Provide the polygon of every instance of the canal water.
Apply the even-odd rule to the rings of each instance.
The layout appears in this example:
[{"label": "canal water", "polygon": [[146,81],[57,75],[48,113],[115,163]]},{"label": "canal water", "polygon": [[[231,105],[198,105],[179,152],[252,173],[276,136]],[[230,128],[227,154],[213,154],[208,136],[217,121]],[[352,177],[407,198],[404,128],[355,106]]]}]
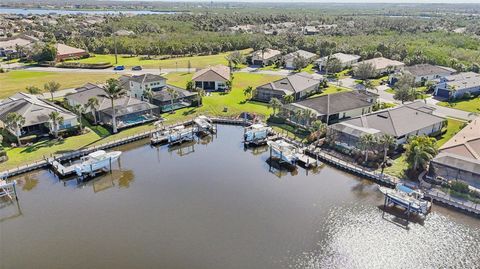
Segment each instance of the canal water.
[{"label": "canal water", "polygon": [[383,197],[372,183],[349,175],[327,166],[308,172],[300,168],[295,171],[280,171],[267,164],[268,153],[267,149],[245,150],[241,143],[242,131],[241,127],[219,126],[218,136],[179,148],[152,147],[143,141],[119,148],[124,152],[112,173],[80,185],[75,180],[62,182],[47,170],[40,170],[18,177],[19,205],[8,205],[0,209],[0,268],[71,268],[203,268],[207,269],[284,268],[480,268],[480,220],[436,206],[424,222],[410,223],[407,228],[390,214],[382,214]]}]

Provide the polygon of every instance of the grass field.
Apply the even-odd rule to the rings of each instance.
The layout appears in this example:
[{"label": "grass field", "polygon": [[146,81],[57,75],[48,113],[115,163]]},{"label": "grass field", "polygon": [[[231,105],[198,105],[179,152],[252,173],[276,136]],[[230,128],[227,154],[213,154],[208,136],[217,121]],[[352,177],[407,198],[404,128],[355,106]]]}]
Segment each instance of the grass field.
[{"label": "grass field", "polygon": [[[394,176],[401,178],[405,177],[405,172],[408,167],[408,165],[405,158],[405,153],[393,161],[393,166],[385,168],[385,173]],[[440,147],[453,137],[457,133],[459,132],[464,124],[462,121],[452,119],[448,119],[447,131],[441,138],[437,140],[438,147]]]},{"label": "grass field", "polygon": [[[127,67],[137,66],[141,66],[144,68],[152,69],[167,68],[187,68],[189,60],[192,68],[201,68],[221,64],[227,65],[228,63],[226,56],[231,52],[213,55],[181,57],[162,60],[156,59],[145,59],[139,56],[119,55],[118,58],[118,65],[123,65]],[[76,62],[89,63],[94,63],[109,62],[115,65],[115,56],[111,54],[105,55],[98,54],[93,57],[77,60],[72,60]],[[242,53],[247,54],[251,52],[251,49],[241,50]]]},{"label": "grass field", "polygon": [[329,85],[328,87],[322,90],[322,93],[316,94],[309,97],[310,98],[312,98],[325,95],[338,93],[350,91],[352,90],[347,88],[342,87],[338,87],[333,85]]},{"label": "grass field", "polygon": [[42,90],[45,83],[51,81],[55,81],[61,84],[61,89],[71,88],[80,86],[88,82],[97,83],[104,83],[108,78],[117,77],[119,75],[111,74],[83,73],[79,72],[42,72],[22,70],[18,70],[16,71],[12,71],[5,73],[0,73],[0,98],[4,98],[10,96],[19,91],[25,91],[26,86],[34,86],[38,87]]},{"label": "grass field", "polygon": [[[232,91],[226,94],[218,93],[214,93],[203,98],[203,106],[198,108],[195,107],[178,110],[173,114],[164,114],[167,124],[194,117],[200,114],[205,114],[217,116],[230,116],[237,115],[241,112],[252,112],[264,117],[268,116],[272,111],[266,104],[255,102],[245,102],[246,98],[243,93],[243,89],[249,86],[255,87],[260,85],[281,78],[278,76],[271,76],[259,74],[241,73],[237,73],[234,78]],[[9,160],[0,165],[0,170],[10,169],[24,164],[42,159],[44,155],[57,154],[104,143],[126,137],[155,128],[152,124],[148,124],[124,130],[117,134],[106,136],[102,128],[91,127],[96,131],[92,131],[86,134],[67,138],[60,142],[54,142],[50,140],[44,140],[28,147],[14,148],[5,147]],[[183,73],[173,73],[166,75],[169,79],[169,83],[184,87],[187,81],[191,78],[193,74]],[[228,112],[223,112],[226,106]]]},{"label": "grass field", "polygon": [[480,97],[479,97],[468,100],[462,100],[450,102],[439,102],[438,105],[446,107],[450,107],[461,110],[467,111],[469,112],[480,113]]}]

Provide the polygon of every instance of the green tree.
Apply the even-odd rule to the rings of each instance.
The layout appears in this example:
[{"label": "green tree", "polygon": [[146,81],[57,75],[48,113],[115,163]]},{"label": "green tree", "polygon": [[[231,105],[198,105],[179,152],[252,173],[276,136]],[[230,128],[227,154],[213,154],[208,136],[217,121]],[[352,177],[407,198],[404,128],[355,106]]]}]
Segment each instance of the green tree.
[{"label": "green tree", "polygon": [[284,103],[286,103],[286,104],[294,102],[295,99],[293,95],[291,94],[287,95],[286,94],[283,98]]},{"label": "green tree", "polygon": [[193,80],[189,80],[186,85],[186,90],[191,91],[193,91],[195,88],[195,82]]},{"label": "green tree", "polygon": [[307,59],[301,56],[295,56],[293,60],[293,66],[295,70],[296,71],[300,71],[304,68],[308,66],[308,64],[309,64]]},{"label": "green tree", "polygon": [[407,101],[414,101],[416,96],[415,90],[412,88],[402,88],[396,90],[393,97],[394,99],[402,102],[402,104]]},{"label": "green tree", "polygon": [[40,94],[41,92],[41,91],[38,87],[34,86],[28,86],[25,88],[28,93],[34,95]]},{"label": "green tree", "polygon": [[94,120],[94,124],[96,124],[97,123],[96,112],[99,106],[99,101],[96,97],[92,97],[88,99],[87,106],[91,111],[92,116]]},{"label": "green tree", "polygon": [[103,90],[106,94],[107,98],[109,98],[111,102],[112,116],[112,125],[113,133],[118,133],[117,126],[116,112],[114,104],[114,100],[121,98],[125,93],[124,89],[123,88],[120,84],[118,80],[112,78],[107,80],[106,85],[103,86]]},{"label": "green tree", "polygon": [[55,138],[58,138],[58,134],[60,126],[61,125],[63,124],[64,120],[64,119],[60,114],[60,113],[56,111],[52,111],[49,115],[49,118],[51,126],[51,131],[53,131]]},{"label": "green tree", "polygon": [[310,140],[313,141],[317,140],[325,135],[327,130],[327,125],[321,121],[320,120],[317,120],[313,121],[309,128],[310,132],[311,132],[310,136]]},{"label": "green tree", "polygon": [[379,142],[382,146],[383,152],[383,163],[385,163],[387,159],[387,156],[389,149],[395,146],[397,141],[396,140],[394,137],[388,134],[381,134],[383,135],[379,138]]},{"label": "green tree", "polygon": [[354,69],[354,73],[356,77],[363,80],[374,77],[376,74],[375,68],[373,64],[369,63],[361,63]]},{"label": "green tree", "polygon": [[245,62],[245,58],[243,54],[239,51],[234,51],[226,57],[229,62],[233,63],[235,69],[239,68],[238,67],[238,65],[246,63]]},{"label": "green tree", "polygon": [[167,88],[167,92],[169,93],[171,100],[171,108],[170,112],[171,114],[175,113],[174,110],[174,102],[178,97],[178,93],[175,89],[171,88]]},{"label": "green tree", "polygon": [[25,118],[21,115],[17,113],[13,112],[7,114],[4,122],[6,127],[14,134],[17,139],[17,142],[19,146],[21,146],[21,142],[20,138],[21,134],[21,128],[24,126],[25,122]]},{"label": "green tree", "polygon": [[282,107],[282,104],[280,100],[276,98],[271,98],[271,99],[268,105],[269,108],[272,108],[273,112],[273,116],[276,116],[276,111]]},{"label": "green tree", "polygon": [[73,111],[74,109],[75,114],[77,114],[79,123],[80,131],[82,134],[84,129],[83,127],[83,124],[82,119],[83,113],[84,115],[86,111],[86,107],[85,106],[81,104],[77,104],[74,108]]},{"label": "green tree", "polygon": [[50,81],[46,83],[45,82],[44,87],[45,91],[50,92],[51,96],[51,101],[53,102],[54,97],[53,94],[60,89],[60,84],[58,82],[52,81]]},{"label": "green tree", "polygon": [[206,93],[204,89],[200,88],[198,88],[196,89],[197,95],[197,102],[198,106],[201,106],[203,103],[203,97],[204,97]]},{"label": "green tree", "polygon": [[149,103],[153,103],[152,102],[154,95],[154,94],[151,88],[147,86],[146,85],[144,93],[144,97],[146,97],[149,102]]},{"label": "green tree", "polygon": [[410,139],[407,145],[405,145],[406,153],[406,160],[408,164],[410,170],[416,173],[426,168],[429,162],[438,154],[438,150],[437,143],[436,139],[431,137],[425,136],[417,136]]},{"label": "green tree", "polygon": [[341,62],[338,58],[334,57],[328,57],[325,68],[326,72],[329,74],[337,73],[343,70],[343,66]]},{"label": "green tree", "polygon": [[368,162],[369,153],[372,148],[377,145],[378,141],[377,137],[372,134],[367,133],[367,134],[362,135],[359,142],[360,144],[360,146],[365,155],[365,162]]},{"label": "green tree", "polygon": [[251,86],[246,87],[243,91],[244,95],[245,96],[249,99],[253,98],[252,97],[253,91],[253,87]]}]

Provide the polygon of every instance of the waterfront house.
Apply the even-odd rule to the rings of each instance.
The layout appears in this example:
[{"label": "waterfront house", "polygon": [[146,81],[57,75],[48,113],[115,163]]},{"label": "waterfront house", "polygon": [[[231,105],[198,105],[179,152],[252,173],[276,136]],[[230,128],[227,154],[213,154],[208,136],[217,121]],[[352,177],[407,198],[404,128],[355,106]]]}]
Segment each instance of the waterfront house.
[{"label": "waterfront house", "polygon": [[461,73],[441,78],[434,91],[434,95],[441,98],[461,98],[468,93],[472,95],[480,95],[480,74],[472,72],[463,72]]},{"label": "waterfront house", "polygon": [[53,112],[58,112],[60,116],[64,119],[62,124],[60,124],[59,129],[60,133],[78,126],[78,120],[75,114],[63,108],[43,99],[39,99],[37,96],[24,93],[18,93],[1,101],[0,106],[0,120],[5,128],[4,122],[9,113],[17,113],[25,118],[25,123],[19,132],[15,130],[6,129],[14,135],[25,136],[35,135],[40,136],[49,134],[54,130],[49,115]]},{"label": "waterfront house", "polygon": [[[132,126],[155,120],[160,111],[157,106],[127,95],[114,100],[115,115],[118,129]],[[89,99],[94,97],[98,100],[99,105],[94,112],[99,123],[111,126],[112,124],[113,113],[111,105],[111,101],[101,87],[93,84],[88,84],[75,89],[75,93],[68,94],[65,98],[69,106],[73,107],[80,104],[81,105],[87,106]],[[87,115],[91,113],[91,109],[89,106],[86,110]]]},{"label": "waterfront house", "polygon": [[56,60],[59,61],[63,61],[63,60],[79,58],[88,57],[89,54],[84,50],[66,45],[65,44],[57,43],[56,46]]},{"label": "waterfront house", "polygon": [[128,75],[120,76],[119,80],[127,92],[127,95],[141,100],[145,100],[145,90],[150,88],[153,92],[157,92],[163,90],[167,85],[167,79],[162,76],[148,73],[147,74],[137,75],[132,76]]},{"label": "waterfront house", "polygon": [[[153,96],[151,102],[153,104],[159,107],[161,113],[168,112],[186,107],[191,107],[189,106],[197,105],[198,95],[196,92],[191,92],[181,88],[170,85],[168,85],[160,91],[153,92]],[[171,94],[170,91],[171,90],[175,91],[175,95]],[[173,100],[173,106],[171,105]]]},{"label": "waterfront house", "polygon": [[419,100],[411,104],[388,109],[375,112],[346,120],[328,127],[327,135],[331,140],[336,141],[337,145],[349,148],[357,147],[361,136],[368,133],[376,135],[387,134],[393,136],[396,140],[396,145],[401,145],[407,142],[410,137],[423,135],[432,136],[439,135],[443,127],[445,119],[439,116],[433,115],[433,109]]},{"label": "waterfront house", "polygon": [[460,180],[480,190],[480,117],[477,117],[448,141],[440,147],[438,155],[430,163],[429,175],[433,177],[439,177],[448,180]]},{"label": "waterfront house", "polygon": [[[304,125],[315,120],[320,120],[329,124],[335,123],[344,120],[366,114],[372,112],[373,107],[378,97],[376,94],[364,91],[351,91],[347,92],[344,92],[319,96],[284,105],[280,114],[296,124]],[[309,110],[312,112],[312,119],[305,119],[304,117],[296,118],[295,115],[298,110],[302,111]]]},{"label": "waterfront house", "polygon": [[295,59],[299,57],[304,58],[309,64],[313,62],[317,57],[318,56],[314,53],[309,52],[304,50],[298,50],[296,51],[288,54],[283,57],[284,64],[285,68],[290,69],[295,69],[294,62]]},{"label": "waterfront house", "polygon": [[320,71],[325,71],[325,68],[327,63],[329,59],[334,58],[338,59],[339,60],[341,64],[343,69],[350,67],[354,64],[358,62],[358,61],[361,57],[357,55],[340,53],[335,53],[330,56],[326,56],[319,59],[315,61],[315,64]]},{"label": "waterfront house", "polygon": [[278,50],[270,49],[264,50],[266,51],[258,50],[256,51],[251,54],[251,62],[253,65],[266,66],[270,65],[274,63],[281,58],[281,52]]},{"label": "waterfront house", "polygon": [[294,100],[301,100],[318,91],[320,80],[316,79],[310,74],[303,72],[302,73],[298,73],[257,87],[255,91],[252,99],[263,102],[269,102],[272,98],[276,98],[283,101],[284,96],[288,95],[292,95],[294,98]]},{"label": "waterfront house", "polygon": [[405,64],[401,62],[394,60],[389,59],[382,57],[377,57],[379,58],[375,58],[367,60],[366,60],[353,64],[353,68],[355,69],[358,65],[365,64],[372,64],[375,70],[375,72],[374,76],[376,76],[398,72],[402,71],[405,66]]},{"label": "waterfront house", "polygon": [[198,71],[194,74],[192,80],[195,84],[195,88],[200,88],[206,91],[222,91],[227,90],[227,82],[231,80],[231,71],[229,67],[222,65],[218,65],[210,67]]}]

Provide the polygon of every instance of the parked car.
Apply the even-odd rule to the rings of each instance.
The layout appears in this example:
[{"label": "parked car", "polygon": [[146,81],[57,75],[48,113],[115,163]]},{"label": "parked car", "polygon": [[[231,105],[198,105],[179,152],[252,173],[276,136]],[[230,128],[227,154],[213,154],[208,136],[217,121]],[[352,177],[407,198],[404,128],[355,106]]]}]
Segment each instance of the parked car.
[{"label": "parked car", "polygon": [[117,66],[116,67],[115,65],[114,70],[119,71],[125,70],[125,66],[121,65]]},{"label": "parked car", "polygon": [[136,66],[132,67],[133,72],[134,71],[138,71],[142,70],[142,67],[140,66]]}]

